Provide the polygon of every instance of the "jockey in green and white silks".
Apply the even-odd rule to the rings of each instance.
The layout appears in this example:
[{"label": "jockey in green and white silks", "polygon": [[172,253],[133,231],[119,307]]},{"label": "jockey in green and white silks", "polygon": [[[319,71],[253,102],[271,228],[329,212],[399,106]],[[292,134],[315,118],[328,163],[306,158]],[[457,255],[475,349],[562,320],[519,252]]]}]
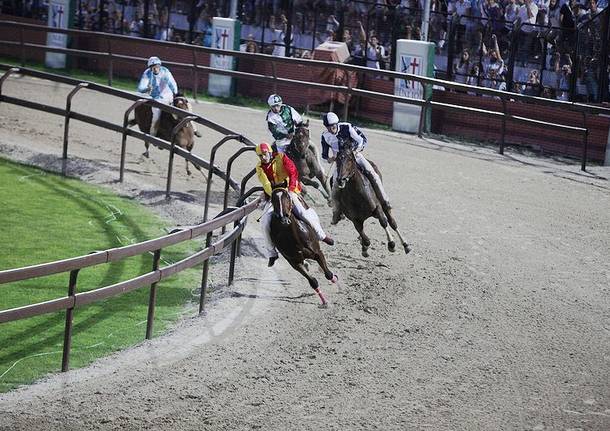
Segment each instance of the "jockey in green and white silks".
[{"label": "jockey in green and white silks", "polygon": [[266,118],[269,130],[275,140],[274,144],[279,152],[284,153],[286,147],[291,143],[296,127],[300,125],[303,121],[301,115],[292,107],[283,103],[281,97],[276,94],[272,94],[268,99],[269,110]]},{"label": "jockey in green and white silks", "polygon": [[[148,94],[153,99],[164,104],[173,105],[174,98],[178,93],[178,86],[171,72],[166,67],[162,66],[161,60],[157,57],[153,56],[148,59],[147,64],[147,68],[143,73],[139,82],[137,90],[139,93]],[[161,112],[160,108],[152,107],[152,118],[150,134],[156,136],[157,134]],[[195,134],[200,137],[202,135],[196,130],[195,123],[191,123],[193,127]],[[187,100],[189,112],[192,112],[192,105]]]}]

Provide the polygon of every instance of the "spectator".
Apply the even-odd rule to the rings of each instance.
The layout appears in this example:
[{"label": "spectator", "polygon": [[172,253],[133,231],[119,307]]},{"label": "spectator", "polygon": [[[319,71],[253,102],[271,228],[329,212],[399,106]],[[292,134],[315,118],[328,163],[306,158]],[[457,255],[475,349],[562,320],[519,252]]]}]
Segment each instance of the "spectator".
[{"label": "spectator", "polygon": [[519,8],[517,12],[521,25],[519,33],[519,54],[518,59],[522,62],[524,67],[528,59],[537,31],[534,26],[538,12],[538,6],[531,0],[524,0],[524,4]]},{"label": "spectator", "polygon": [[[381,69],[380,62],[384,54],[383,48],[379,43],[376,34],[371,34],[367,43],[365,52],[366,60],[366,66],[372,68],[377,69]],[[363,27],[361,22],[358,22],[360,29],[361,40],[366,41],[366,34]]]},{"label": "spectator", "polygon": [[540,80],[538,72],[539,71],[534,69],[530,71],[526,84],[522,85],[522,94],[532,96],[538,96],[540,89]]},{"label": "spectator", "polygon": [[587,96],[587,102],[592,103],[596,103],[598,98],[599,86],[597,80],[597,74],[599,66],[596,58],[587,57],[584,61],[584,65],[582,74],[581,78],[586,88]]},{"label": "spectator", "polygon": [[561,67],[561,69],[557,68],[555,72],[558,72],[557,79],[557,86],[558,90],[557,97],[558,100],[569,101],[569,95],[570,83],[572,72],[571,66],[566,64]]},{"label": "spectator", "polygon": [[492,46],[490,50],[486,48],[485,44],[481,42],[482,46],[481,50],[483,55],[482,63],[484,76],[488,79],[492,79],[492,75],[496,79],[504,73],[505,66],[497,42],[497,36],[493,33],[491,37],[492,42]]},{"label": "spectator", "polygon": [[468,50],[464,49],[461,54],[459,61],[453,64],[454,80],[459,83],[466,83],[468,79],[471,68],[470,54]]}]

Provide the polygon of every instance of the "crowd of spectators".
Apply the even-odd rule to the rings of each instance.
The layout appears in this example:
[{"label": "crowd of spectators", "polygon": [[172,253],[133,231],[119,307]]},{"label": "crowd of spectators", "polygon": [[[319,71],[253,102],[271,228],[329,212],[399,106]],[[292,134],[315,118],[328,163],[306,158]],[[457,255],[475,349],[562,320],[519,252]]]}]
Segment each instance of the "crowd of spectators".
[{"label": "crowd of spectators", "polygon": [[[436,69],[439,77],[472,84],[565,100],[572,94],[587,101],[597,101],[599,91],[601,40],[600,36],[601,20],[595,18],[607,5],[608,0],[432,0],[428,36],[436,45]],[[421,39],[421,27],[423,0],[368,0],[350,1],[315,0],[240,0],[237,14],[242,23],[242,51],[311,58],[315,47],[326,41],[342,41],[346,43],[354,63],[377,69],[391,69],[394,61],[393,50],[397,39]],[[179,0],[76,0],[75,22],[78,28],[210,46],[212,42],[212,16],[227,16],[230,0],[198,0],[194,2]],[[35,17],[44,15],[43,0],[0,0],[0,9]]]}]

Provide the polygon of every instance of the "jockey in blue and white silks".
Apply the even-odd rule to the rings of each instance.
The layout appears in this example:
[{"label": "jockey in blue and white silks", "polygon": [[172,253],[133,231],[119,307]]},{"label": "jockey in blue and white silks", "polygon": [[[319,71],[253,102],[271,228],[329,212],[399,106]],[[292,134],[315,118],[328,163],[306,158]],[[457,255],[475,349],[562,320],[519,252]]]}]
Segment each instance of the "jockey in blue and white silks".
[{"label": "jockey in blue and white silks", "polygon": [[[356,162],[368,179],[373,183],[373,187],[380,202],[384,207],[391,208],[388,197],[383,186],[381,179],[368,160],[364,157],[362,153],[367,143],[367,138],[358,128],[347,122],[340,122],[338,117],[334,112],[330,112],[323,115],[323,123],[327,130],[323,131],[321,136],[322,158],[329,163],[333,163],[338,152],[342,144],[349,143],[355,155]],[[330,224],[336,224],[340,216],[339,204],[337,198],[337,173],[336,168],[333,168],[332,178],[333,178],[332,200],[333,210],[333,220]],[[329,158],[329,150],[332,150],[333,156]]]},{"label": "jockey in blue and white silks", "polygon": [[[138,85],[137,92],[147,94],[156,101],[170,105],[173,105],[174,98],[178,93],[178,86],[172,74],[167,67],[162,66],[161,60],[157,57],[153,56],[148,59],[147,68],[143,73]],[[152,118],[150,134],[156,137],[162,110],[158,108],[152,107]],[[196,130],[195,123],[191,123],[193,127],[195,135],[200,137],[202,135]],[[188,111],[192,112],[191,104],[187,100],[188,104]]]}]

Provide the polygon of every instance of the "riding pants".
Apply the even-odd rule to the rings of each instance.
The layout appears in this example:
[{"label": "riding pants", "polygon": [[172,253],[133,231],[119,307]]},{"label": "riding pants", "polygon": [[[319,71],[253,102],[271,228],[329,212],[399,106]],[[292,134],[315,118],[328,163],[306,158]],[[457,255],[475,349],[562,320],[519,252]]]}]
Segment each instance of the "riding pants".
[{"label": "riding pants", "polygon": [[278,152],[283,153],[285,153],[286,147],[291,144],[291,139],[286,138],[278,140],[277,139],[274,143],[274,144],[276,147]]},{"label": "riding pants", "polygon": [[[151,124],[150,135],[157,136],[158,128],[161,115],[162,111],[161,109],[156,107],[151,107],[152,115],[152,119]],[[170,96],[168,97],[161,97],[154,100],[168,105],[172,105],[174,99]]]},{"label": "riding pants", "polygon": [[[303,221],[307,222],[314,230],[319,240],[323,240],[326,236],[317,214],[313,208],[305,209],[297,194],[293,192],[289,192],[293,205],[293,211],[296,217]],[[277,257],[277,251],[272,241],[270,232],[271,220],[273,213],[273,206],[269,200],[263,209],[263,215],[261,218],[261,226],[263,231],[264,247],[265,257]]]}]

